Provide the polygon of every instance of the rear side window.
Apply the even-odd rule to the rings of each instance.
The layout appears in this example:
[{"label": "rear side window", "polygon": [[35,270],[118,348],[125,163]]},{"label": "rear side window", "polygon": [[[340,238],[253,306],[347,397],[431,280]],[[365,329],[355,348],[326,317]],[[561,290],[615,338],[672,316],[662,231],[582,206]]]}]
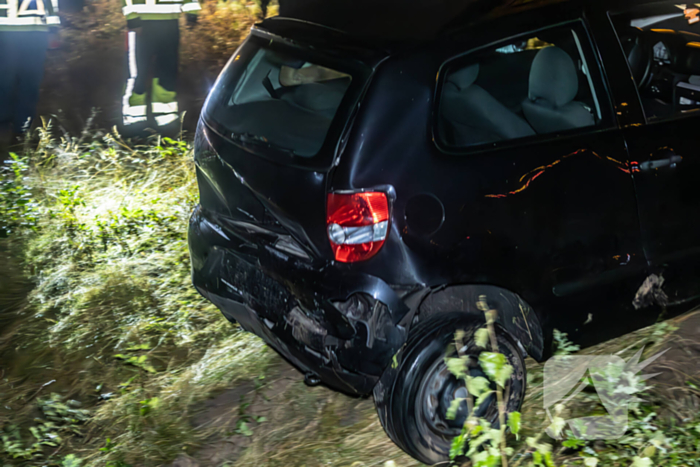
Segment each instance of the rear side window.
[{"label": "rear side window", "polygon": [[664,120],[700,111],[700,8],[695,4],[658,3],[640,6],[628,11],[610,15],[633,76],[648,121]]},{"label": "rear side window", "polygon": [[437,122],[437,139],[446,148],[463,148],[544,135],[548,135],[593,127],[605,123],[609,113],[608,107],[603,107],[599,98],[604,92],[595,60],[591,58],[591,47],[582,25],[578,22],[569,26],[560,26],[540,31],[471,52],[449,63],[443,68]]},{"label": "rear side window", "polygon": [[354,81],[362,81],[361,76],[340,64],[326,61],[321,57],[296,47],[292,47],[255,37],[251,37],[237,53],[223,72],[208,100],[204,116],[230,139],[241,144],[265,150],[266,155],[276,155],[277,159],[288,160],[295,158],[312,158],[319,153],[327,140],[334,120],[346,110],[352,98]]}]

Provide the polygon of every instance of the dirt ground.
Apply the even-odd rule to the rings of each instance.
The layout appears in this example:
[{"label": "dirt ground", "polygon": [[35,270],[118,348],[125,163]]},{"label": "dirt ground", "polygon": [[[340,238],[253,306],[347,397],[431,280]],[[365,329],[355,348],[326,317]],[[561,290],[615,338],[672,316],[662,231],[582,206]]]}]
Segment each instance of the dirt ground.
[{"label": "dirt ground", "polygon": [[[306,388],[302,382],[302,375],[280,359],[274,376],[261,388],[250,385],[230,388],[200,406],[191,420],[198,432],[207,433],[199,450],[181,455],[168,467],[199,467],[256,465],[254,460],[265,459],[264,465],[277,465],[271,459],[278,458],[285,465],[324,465],[318,458],[309,455],[309,451],[336,453],[343,452],[347,439],[339,433],[358,433],[365,447],[372,444],[383,453],[382,459],[393,459],[400,467],[421,465],[399,451],[384,434],[377,418],[371,398],[353,399],[324,388]],[[644,371],[648,374],[659,373],[648,382],[652,388],[650,396],[661,405],[662,413],[679,421],[695,413],[700,406],[700,392],[695,384],[700,384],[700,343],[697,338],[700,333],[700,310],[683,315],[669,322],[673,332],[664,337],[652,337],[653,328],[646,328],[583,351],[584,354],[616,354],[627,360],[640,348],[645,347],[644,359],[666,349],[665,354]],[[529,385],[523,412],[526,433],[537,434],[549,424],[542,407],[541,365],[528,359]],[[242,417],[250,421],[251,434],[245,435],[235,430]],[[329,412],[342,431],[334,432],[327,425]],[[348,465],[375,465],[356,462],[348,454]],[[254,422],[264,416],[261,423]]]},{"label": "dirt ground", "polygon": [[654,389],[654,393],[660,400],[667,401],[664,415],[668,417],[674,417],[680,421],[697,413],[700,408],[700,347],[700,312],[695,312],[683,316],[673,321],[678,329],[668,337],[659,350],[667,352],[644,371],[649,374],[657,374],[650,382]]}]

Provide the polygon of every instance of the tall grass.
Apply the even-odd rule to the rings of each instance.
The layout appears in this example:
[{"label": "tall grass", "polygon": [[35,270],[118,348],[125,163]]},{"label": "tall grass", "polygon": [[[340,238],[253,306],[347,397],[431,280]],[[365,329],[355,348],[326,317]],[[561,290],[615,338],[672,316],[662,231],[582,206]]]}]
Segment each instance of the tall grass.
[{"label": "tall grass", "polygon": [[[198,295],[190,282],[186,232],[189,214],[198,199],[189,142],[157,137],[134,147],[113,132],[93,132],[80,138],[51,139],[49,126],[39,130],[38,143],[15,158],[26,167],[21,181],[10,172],[4,177],[7,183],[21,184],[30,190],[35,227],[19,226],[13,234],[23,240],[21,263],[35,285],[25,305],[11,314],[21,325],[0,340],[0,355],[10,377],[0,383],[0,401],[13,410],[13,416],[0,419],[10,436],[4,446],[5,455],[43,464],[52,451],[59,449],[53,460],[72,452],[91,464],[161,465],[198,441],[188,421],[187,407],[235,380],[252,379],[264,371],[272,356],[259,340],[229,325],[215,307]],[[38,390],[81,402],[90,412],[89,420],[57,446],[36,447],[37,437],[30,436],[36,405],[30,394]],[[24,371],[36,366],[46,369],[41,373]],[[57,380],[44,390],[42,385],[51,380]]]}]

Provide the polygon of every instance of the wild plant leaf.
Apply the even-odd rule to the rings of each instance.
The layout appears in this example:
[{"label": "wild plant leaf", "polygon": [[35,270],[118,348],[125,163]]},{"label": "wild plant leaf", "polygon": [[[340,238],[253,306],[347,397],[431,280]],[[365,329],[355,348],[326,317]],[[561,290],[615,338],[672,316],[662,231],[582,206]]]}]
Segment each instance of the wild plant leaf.
[{"label": "wild plant leaf", "polygon": [[151,348],[149,344],[145,343],[146,344],[142,344],[134,345],[129,347],[128,346],[126,350],[130,351],[145,350],[150,350],[150,348]]},{"label": "wild plant leaf", "polygon": [[82,461],[81,459],[72,454],[68,454],[63,460],[61,464],[61,467],[78,467],[81,465]]},{"label": "wild plant leaf", "polygon": [[584,441],[576,438],[569,438],[561,444],[565,447],[573,449],[577,449],[582,447],[586,444],[585,443]]},{"label": "wild plant leaf", "polygon": [[519,440],[519,433],[521,425],[521,412],[511,412],[508,417],[508,426],[513,434],[515,435],[517,440]]},{"label": "wild plant leaf", "polygon": [[483,430],[481,435],[469,441],[469,450],[466,455],[471,458],[478,451],[482,445],[498,446],[501,440],[501,433],[500,429],[495,429],[489,428]]},{"label": "wild plant leaf", "polygon": [[599,459],[595,457],[585,457],[583,458],[584,466],[587,467],[597,467],[597,465],[599,461]]},{"label": "wild plant leaf", "polygon": [[474,337],[475,343],[478,347],[486,349],[489,341],[489,330],[486,328],[479,328],[475,333]]},{"label": "wild plant leaf", "polygon": [[456,417],[457,412],[462,404],[465,400],[464,398],[456,398],[451,401],[451,402],[449,407],[446,413],[446,418],[449,420],[454,420]]},{"label": "wild plant leaf", "polygon": [[466,375],[466,366],[467,362],[465,357],[460,357],[458,358],[445,358],[445,362],[448,369],[455,377],[460,378],[464,378]]},{"label": "wild plant leaf", "polygon": [[647,457],[643,457],[635,456],[632,463],[629,467],[652,467],[653,463],[651,459]]},{"label": "wild plant leaf", "polygon": [[475,406],[477,407],[482,405],[494,392],[489,390],[482,393],[475,401]]},{"label": "wild plant leaf", "polygon": [[479,356],[479,362],[483,370],[490,379],[495,380],[497,375],[501,369],[505,366],[507,362],[506,358],[503,354],[499,353],[489,352],[482,352]]},{"label": "wild plant leaf", "polygon": [[454,438],[451,444],[449,455],[450,459],[454,460],[465,452],[464,451],[466,440],[466,435],[463,428],[462,433]]},{"label": "wild plant leaf", "polygon": [[490,391],[490,382],[486,378],[482,377],[474,377],[466,376],[465,378],[467,390],[472,397],[478,398],[484,393]]},{"label": "wild plant leaf", "polygon": [[501,456],[490,451],[482,451],[470,457],[473,467],[497,467],[501,465]]},{"label": "wild plant leaf", "polygon": [[563,430],[566,426],[566,420],[560,417],[556,416],[552,418],[551,423],[547,429],[547,433],[554,438],[560,438]]},{"label": "wild plant leaf", "polygon": [[562,356],[569,355],[580,350],[580,346],[571,342],[568,338],[568,334],[561,332],[557,329],[554,329],[553,334],[554,341],[555,345],[555,349],[554,355],[558,355]]},{"label": "wild plant leaf", "polygon": [[251,430],[245,422],[241,422],[240,424],[239,422],[238,430],[242,435],[247,436],[252,436],[253,434],[252,430]]},{"label": "wild plant leaf", "polygon": [[490,379],[496,382],[499,386],[503,388],[513,372],[513,368],[507,362],[505,355],[493,352],[482,352],[479,356],[479,362],[484,372]]}]

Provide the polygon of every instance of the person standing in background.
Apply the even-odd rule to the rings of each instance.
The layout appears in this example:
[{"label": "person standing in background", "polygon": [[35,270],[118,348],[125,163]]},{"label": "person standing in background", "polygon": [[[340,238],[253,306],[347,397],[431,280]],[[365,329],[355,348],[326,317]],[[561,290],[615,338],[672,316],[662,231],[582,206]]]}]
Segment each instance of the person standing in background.
[{"label": "person standing in background", "polygon": [[[165,127],[177,121],[179,116],[176,87],[178,70],[179,40],[179,18],[182,12],[188,14],[188,22],[192,22],[201,8],[197,0],[123,0],[123,12],[127,20],[127,50],[128,76],[122,103],[123,124],[126,131],[135,127],[142,128],[148,123],[148,105],[157,127]],[[147,79],[152,77],[149,88]]]},{"label": "person standing in background", "polygon": [[44,71],[44,65],[50,34],[55,32],[60,23],[57,0],[0,0],[0,143],[9,144],[16,135],[30,128],[31,122],[34,118]]}]

